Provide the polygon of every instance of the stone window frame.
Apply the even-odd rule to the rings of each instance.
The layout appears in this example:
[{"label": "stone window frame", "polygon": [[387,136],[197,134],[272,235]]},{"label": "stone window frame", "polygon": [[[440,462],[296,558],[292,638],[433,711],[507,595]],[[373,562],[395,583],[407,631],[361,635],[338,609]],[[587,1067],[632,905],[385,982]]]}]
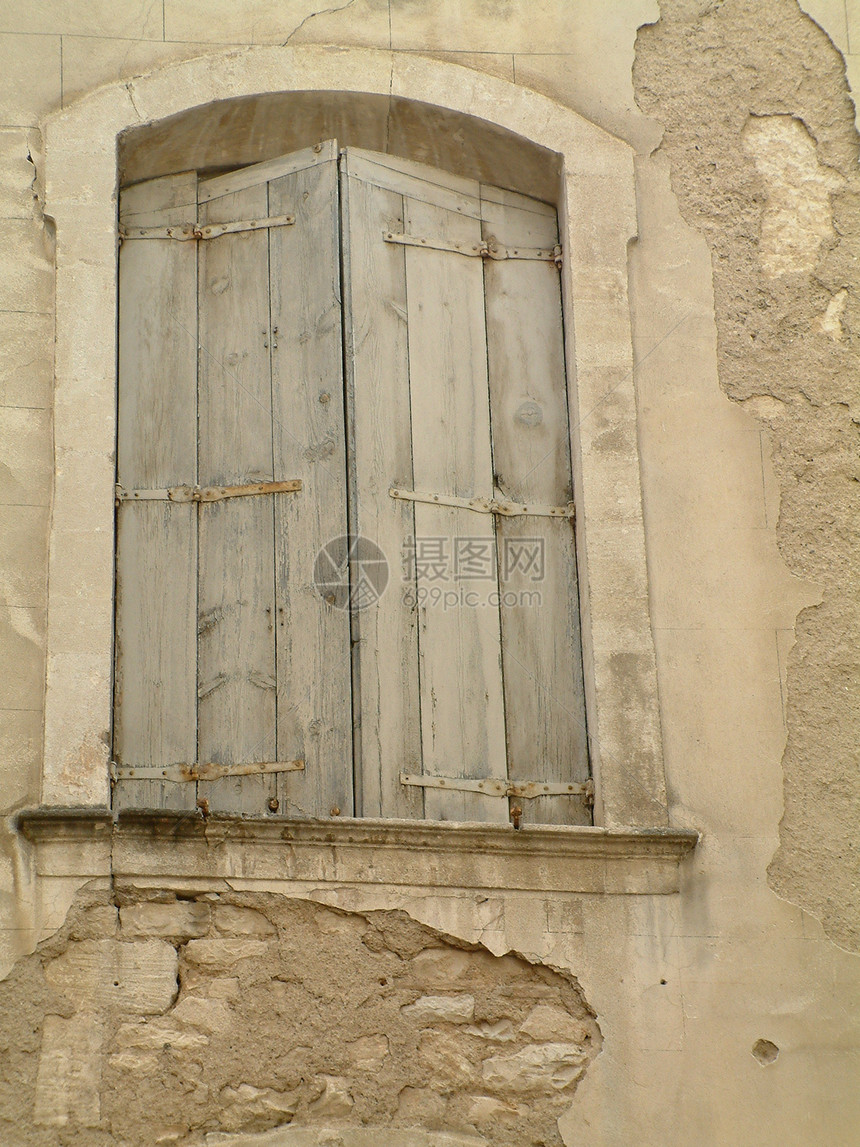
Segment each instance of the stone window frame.
[{"label": "stone window frame", "polygon": [[632,148],[563,105],[506,81],[438,60],[374,50],[264,47],[200,57],[97,91],[45,120],[45,212],[56,227],[55,473],[50,534],[43,809],[104,808],[110,805],[109,772],[113,636],[117,249],[117,136],[127,129],[218,100],[280,92],[363,92],[431,104],[488,122],[557,154],[560,160],[559,223],[565,257],[562,278],[576,511],[586,702],[597,828],[563,828],[566,834],[605,834],[632,827],[634,836],[693,836],[669,830],[654,646],[650,620],[634,386],[634,357],[627,289],[627,249],[637,230]]}]

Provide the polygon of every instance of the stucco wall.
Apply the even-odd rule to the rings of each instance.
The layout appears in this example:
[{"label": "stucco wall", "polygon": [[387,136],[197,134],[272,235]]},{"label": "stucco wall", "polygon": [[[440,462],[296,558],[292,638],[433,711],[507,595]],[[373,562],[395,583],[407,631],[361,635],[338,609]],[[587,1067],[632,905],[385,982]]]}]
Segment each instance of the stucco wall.
[{"label": "stucco wall", "polygon": [[[575,986],[579,1020],[588,1019],[591,1045],[560,1125],[564,1142],[594,1145],[702,1143],[852,1144],[858,1127],[858,999],[856,857],[857,742],[857,390],[855,281],[857,144],[847,78],[857,75],[860,5],[818,0],[803,14],[793,0],[599,0],[514,0],[507,4],[356,0],[317,12],[310,0],[277,5],[269,0],[55,3],[7,7],[0,19],[0,404],[0,790],[7,810],[37,804],[41,763],[47,540],[52,488],[52,234],[39,209],[40,121],[94,88],[178,59],[248,44],[323,43],[429,53],[545,93],[630,142],[637,153],[639,236],[629,247],[629,265],[650,595],[671,823],[702,831],[702,842],[684,868],[679,895],[440,894],[423,886],[393,890],[297,884],[291,894],[356,914],[401,912],[436,932],[432,944],[479,943],[492,953],[523,952],[526,981],[547,964]],[[24,1051],[22,1079],[47,1079],[71,1004],[50,996],[41,978],[77,944],[147,944],[129,924],[91,912],[82,926],[81,904],[113,910],[110,885],[79,894],[73,878],[37,922],[38,881],[11,832],[1,836],[0,937],[16,1008],[25,1007],[30,1030],[9,1026],[2,1035]],[[62,1081],[52,1120],[17,1114],[18,1091],[4,1099],[9,1142],[125,1143],[121,1112],[124,1081],[135,1082],[108,1058],[122,1053],[112,1029]],[[465,1103],[443,1112],[429,1100],[413,1124],[443,1143],[523,1142],[525,1127],[470,1119]],[[236,1078],[234,1108],[252,1113],[228,1129],[254,1131],[257,1109],[276,1110],[284,1087]],[[176,1141],[207,1124],[151,1109],[141,1141]],[[309,1094],[287,1142],[317,1142]],[[612,449],[613,407],[609,401],[594,410],[592,430]],[[188,1007],[179,1027],[193,1046],[208,1021]],[[238,883],[222,891],[236,907],[260,907]],[[226,1000],[240,1041],[247,1040],[249,1015]],[[340,1110],[339,1117],[357,1145],[356,1116]],[[298,1139],[303,1118],[315,1138]],[[270,909],[279,921],[296,905]],[[300,1024],[281,1018],[298,1040]]]}]

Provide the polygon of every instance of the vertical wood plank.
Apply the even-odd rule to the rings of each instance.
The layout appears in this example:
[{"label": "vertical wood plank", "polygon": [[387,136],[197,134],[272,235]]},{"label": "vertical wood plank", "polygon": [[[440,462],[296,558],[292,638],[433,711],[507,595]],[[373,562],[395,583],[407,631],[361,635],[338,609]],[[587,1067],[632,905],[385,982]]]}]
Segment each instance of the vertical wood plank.
[{"label": "vertical wood plank", "polygon": [[[572,522],[541,517],[499,518],[498,523],[503,661],[510,779],[579,782],[589,776],[580,640],[577,578]],[[485,278],[493,454],[498,496],[525,503],[566,504],[572,497],[559,275],[552,263],[509,260],[485,262]],[[527,199],[506,193],[503,203],[483,202],[484,238],[509,246],[552,247],[557,241],[557,224],[544,205],[531,205]],[[581,799],[553,796],[520,802],[526,823],[590,824],[592,815]]]},{"label": "vertical wood plank", "polygon": [[[122,502],[117,511],[116,632],[113,756],[122,767],[160,767],[196,759],[196,511],[194,505],[153,502]],[[118,481],[128,490],[196,483],[196,346],[197,272],[195,244],[160,240],[125,240],[119,258],[120,311],[119,336]],[[186,172],[130,187],[122,194],[120,220],[128,226],[164,226],[196,219],[196,172]],[[194,808],[194,785],[167,782],[124,780],[115,785],[114,807]]]},{"label": "vertical wood plank", "polygon": [[[427,593],[427,601],[419,606],[419,663],[423,764],[426,775],[505,778],[506,774],[505,723],[502,681],[499,613],[486,600],[495,583],[469,577],[454,580],[453,551],[458,539],[471,539],[478,548],[493,547],[494,525],[492,516],[415,503],[415,541],[447,546],[449,557],[447,580],[439,580],[433,567],[418,560],[418,593]],[[481,261],[446,252],[408,247],[406,253],[413,466],[415,489],[472,498],[491,496],[493,488],[482,270]],[[428,819],[507,821],[506,801],[477,794],[426,789],[425,808]],[[405,212],[407,233],[456,241],[480,240],[479,222],[408,197]],[[456,594],[462,602],[472,593],[485,604],[445,606],[445,597],[433,602],[439,592]]]},{"label": "vertical wood plank", "polygon": [[269,185],[269,213],[296,215],[296,225],[270,231],[273,345],[274,440],[275,478],[301,478],[304,487],[298,496],[276,495],[275,544],[277,579],[278,754],[282,759],[305,758],[305,771],[281,775],[277,784],[282,813],[289,815],[353,815],[351,686],[350,682],[350,612],[324,601],[314,584],[314,566],[318,551],[330,541],[347,535],[346,476],[336,148],[332,147],[332,159],[278,178]]},{"label": "vertical wood plank", "polygon": [[[198,760],[234,764],[276,759],[276,698],[273,504],[270,497],[245,497],[199,506],[198,719]],[[199,243],[199,480],[202,485],[239,484],[273,479],[268,250],[268,233],[263,231],[231,234]],[[277,784],[272,774],[226,778],[198,784],[199,795],[209,800],[211,810],[263,814]],[[265,183],[203,204],[199,207],[200,222],[220,222],[264,217],[269,213]]]},{"label": "vertical wood plank", "polygon": [[424,790],[400,784],[400,772],[422,772],[419,709],[417,614],[414,579],[404,581],[402,563],[404,543],[415,534],[414,504],[391,499],[388,491],[394,486],[413,488],[405,259],[405,249],[383,242],[383,231],[403,231],[402,196],[351,175],[347,152],[342,183],[344,230],[346,361],[349,418],[352,432],[351,467],[353,473],[351,518],[353,531],[373,541],[388,558],[389,583],[380,600],[353,614],[354,666],[358,815],[418,818],[424,817]]}]

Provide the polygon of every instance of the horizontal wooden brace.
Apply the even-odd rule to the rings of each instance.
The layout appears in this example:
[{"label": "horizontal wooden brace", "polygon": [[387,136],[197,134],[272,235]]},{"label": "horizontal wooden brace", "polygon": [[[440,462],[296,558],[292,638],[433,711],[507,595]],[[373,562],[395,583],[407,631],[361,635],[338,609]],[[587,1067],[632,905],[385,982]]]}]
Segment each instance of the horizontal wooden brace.
[{"label": "horizontal wooden brace", "polygon": [[157,767],[120,767],[113,761],[110,765],[110,775],[113,780],[150,780],[180,782],[211,781],[226,777],[279,773],[305,770],[305,763],[303,759],[281,762],[256,762],[233,765],[225,765],[214,763],[178,763],[161,768]]},{"label": "horizontal wooden brace", "polygon": [[222,223],[200,224],[191,222],[164,227],[143,227],[139,228],[120,226],[119,235],[121,240],[132,239],[170,239],[181,241],[206,240],[229,234],[288,226],[295,223],[295,215],[282,215],[265,218]]},{"label": "horizontal wooden brace", "polygon": [[209,503],[230,498],[279,493],[292,493],[302,491],[302,480],[297,479],[275,482],[265,482],[240,485],[215,487],[179,486],[162,489],[125,490],[121,485],[116,485],[116,504],[127,501],[168,501],[180,503],[195,502]]},{"label": "horizontal wooden brace", "polygon": [[575,515],[574,504],[571,502],[564,506],[552,506],[532,503],[524,504],[494,499],[476,498],[470,499],[446,495],[402,490],[398,488],[390,488],[389,493],[391,498],[435,505],[466,509],[481,513],[487,513],[505,516],[535,516],[573,519]]},{"label": "horizontal wooden brace", "polygon": [[454,242],[442,239],[421,237],[386,231],[382,233],[385,241],[390,243],[456,253],[469,257],[475,257],[494,260],[504,260],[513,259],[551,262],[560,267],[562,262],[562,249],[559,245],[549,248],[504,247],[494,240],[467,242]]},{"label": "horizontal wooden brace", "polygon": [[519,782],[494,778],[472,779],[423,775],[413,775],[400,773],[400,784],[407,785],[477,793],[488,796],[530,799],[545,796],[572,796],[583,795],[588,801],[593,795],[593,783],[590,779],[582,783],[541,782],[537,781]]}]

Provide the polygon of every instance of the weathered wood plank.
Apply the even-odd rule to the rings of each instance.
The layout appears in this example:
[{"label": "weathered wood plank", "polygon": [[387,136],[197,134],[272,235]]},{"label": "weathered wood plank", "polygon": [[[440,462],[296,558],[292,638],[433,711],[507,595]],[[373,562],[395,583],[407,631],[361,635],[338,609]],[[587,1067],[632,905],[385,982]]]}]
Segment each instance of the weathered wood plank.
[{"label": "weathered wood plank", "polygon": [[[417,557],[417,591],[427,599],[419,604],[419,662],[423,765],[425,774],[476,777],[506,777],[505,725],[498,609],[489,605],[488,592],[496,588],[494,568],[488,577],[455,576],[452,550],[469,538],[479,552],[493,551],[494,517],[415,503],[416,546],[447,546],[441,570]],[[406,252],[413,471],[415,488],[466,497],[493,496],[482,269],[481,262],[447,252],[407,247]],[[471,218],[411,198],[405,201],[405,231],[457,241],[480,239],[479,225]],[[429,790],[424,794],[427,819],[474,820],[507,820],[507,802],[479,794]],[[456,604],[448,609],[439,594],[452,593],[465,602],[472,593],[483,605]]]},{"label": "weathered wood plank", "polygon": [[401,194],[407,194],[419,200],[471,218],[480,218],[479,185],[475,181],[463,179],[414,162],[378,155],[358,149],[349,149],[350,170],[353,175],[377,186]]},{"label": "weathered wood plank", "polygon": [[[589,776],[581,657],[575,552],[572,522],[536,517],[500,518],[498,522],[503,660],[510,779],[578,783]],[[517,261],[485,263],[486,302],[493,455],[498,496],[522,502],[566,503],[572,495],[559,275],[553,264]],[[506,245],[551,246],[557,242],[555,218],[508,194],[483,203],[484,237]],[[591,824],[590,812],[581,799],[554,795],[521,802],[524,822]]]},{"label": "weathered wood plank", "polygon": [[[277,759],[273,497],[292,498],[292,494],[227,500],[199,506],[198,709],[198,759],[225,764]],[[268,241],[265,231],[222,235],[199,245],[199,484],[226,485],[274,480],[272,442]],[[264,814],[277,785],[274,775],[230,777],[198,784],[199,797],[208,799],[210,810]],[[201,223],[260,217],[268,213],[266,184],[200,205]]]},{"label": "weathered wood plank", "polygon": [[[196,507],[189,505],[123,503],[117,511],[116,634],[113,755],[120,765],[145,767],[164,766],[196,755]],[[125,241],[120,252],[119,268],[121,303],[119,334],[118,481],[128,488],[196,483],[196,402],[197,270],[195,246],[163,241]],[[172,225],[196,216],[196,173],[190,172],[153,180],[125,190],[120,203],[121,220],[143,226]],[[124,780],[115,785],[115,807],[194,808],[194,785]]]},{"label": "weathered wood plank", "polygon": [[277,588],[278,752],[280,759],[305,758],[305,772],[286,774],[277,780],[281,812],[290,815],[353,815],[349,611],[325,602],[314,586],[314,562],[321,547],[347,534],[346,475],[339,257],[337,166],[333,155],[329,162],[310,165],[270,183],[270,212],[296,214],[296,225],[270,233],[273,348],[274,440],[276,477],[300,477],[304,486],[299,496],[277,495],[275,512]]},{"label": "weathered wood plank", "polygon": [[248,188],[269,182],[295,171],[304,170],[314,165],[330,163],[337,159],[337,141],[329,140],[293,153],[268,160],[201,181],[199,188],[199,203],[205,203],[222,196],[239,192]]},{"label": "weathered wood plank", "polygon": [[404,543],[415,534],[414,509],[387,496],[392,485],[413,486],[412,470],[405,253],[382,242],[382,231],[403,225],[402,196],[353,176],[348,151],[342,161],[343,183],[346,356],[348,408],[351,431],[351,519],[354,531],[376,543],[388,560],[389,583],[380,600],[353,615],[354,689],[358,815],[421,818],[424,814],[423,792],[400,784],[400,772],[421,772],[421,741],[419,716],[416,582],[403,580],[402,560]]}]

